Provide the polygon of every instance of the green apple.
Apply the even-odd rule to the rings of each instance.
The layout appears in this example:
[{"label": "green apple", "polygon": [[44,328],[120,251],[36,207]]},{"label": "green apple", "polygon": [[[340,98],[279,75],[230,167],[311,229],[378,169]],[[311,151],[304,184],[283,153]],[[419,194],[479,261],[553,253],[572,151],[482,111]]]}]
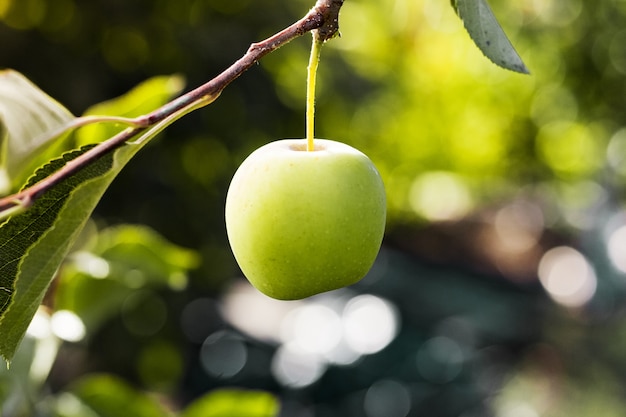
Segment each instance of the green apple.
[{"label": "green apple", "polygon": [[261,292],[273,298],[287,300],[299,299],[350,285],[360,280],[369,271],[380,249],[386,222],[386,200],[383,182],[371,160],[361,152],[348,145],[331,140],[315,139],[314,151],[307,151],[306,139],[286,139],[270,143],[254,151],[242,164],[234,175],[227,194],[225,214],[228,237],[235,257],[244,275]]}]

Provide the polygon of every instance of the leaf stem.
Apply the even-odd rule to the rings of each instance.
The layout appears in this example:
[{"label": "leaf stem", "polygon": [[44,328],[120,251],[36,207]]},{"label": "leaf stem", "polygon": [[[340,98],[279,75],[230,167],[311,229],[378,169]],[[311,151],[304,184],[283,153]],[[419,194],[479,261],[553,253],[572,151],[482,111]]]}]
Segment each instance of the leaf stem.
[{"label": "leaf stem", "polygon": [[317,31],[312,31],[312,43],[310,57],[308,66],[307,77],[306,106],[306,129],[307,151],[314,151],[314,128],[315,106],[315,100],[316,78],[323,42],[319,37]]}]

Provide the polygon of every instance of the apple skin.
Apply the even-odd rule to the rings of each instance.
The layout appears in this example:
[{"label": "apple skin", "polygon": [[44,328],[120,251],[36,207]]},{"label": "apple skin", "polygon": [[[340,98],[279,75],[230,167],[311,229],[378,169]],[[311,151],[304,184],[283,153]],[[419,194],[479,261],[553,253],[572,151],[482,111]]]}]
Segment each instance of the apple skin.
[{"label": "apple skin", "polygon": [[253,286],[270,297],[283,300],[299,299],[350,285],[362,279],[372,266],[381,246],[386,222],[386,198],[383,182],[373,163],[365,154],[343,143],[324,139],[315,139],[315,150],[307,152],[305,139],[285,139],[269,143],[254,151],[240,166],[232,179],[226,199],[225,215],[228,238],[235,257],[243,273]]}]

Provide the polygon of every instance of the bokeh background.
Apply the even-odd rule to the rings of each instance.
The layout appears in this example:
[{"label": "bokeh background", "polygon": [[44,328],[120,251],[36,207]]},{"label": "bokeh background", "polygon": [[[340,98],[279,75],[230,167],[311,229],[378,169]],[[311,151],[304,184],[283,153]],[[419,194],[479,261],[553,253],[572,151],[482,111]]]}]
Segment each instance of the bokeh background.
[{"label": "bokeh background", "polygon": [[[114,182],[50,291],[9,371],[0,366],[0,416],[156,416],[188,410],[186,415],[344,417],[456,416],[460,417],[621,416],[626,412],[626,211],[626,1],[491,0],[492,7],[533,75],[525,76],[500,69],[485,59],[472,43],[447,0],[348,0],[341,10],[341,36],[323,49],[317,96],[317,136],[343,141],[367,153],[380,169],[388,191],[388,226],[383,248],[371,273],[356,286],[296,302],[277,302],[258,294],[241,276],[226,240],[222,209],[228,184],[239,163],[256,147],[273,140],[304,135],[305,78],[310,40],[308,35],[271,54],[226,89],[217,102],[178,121],[137,156]],[[212,78],[243,54],[251,43],[269,36],[303,16],[314,3],[310,0],[0,0],[0,67],[17,69],[78,116],[96,103],[122,95],[141,82],[157,75],[181,75],[190,89]]]}]

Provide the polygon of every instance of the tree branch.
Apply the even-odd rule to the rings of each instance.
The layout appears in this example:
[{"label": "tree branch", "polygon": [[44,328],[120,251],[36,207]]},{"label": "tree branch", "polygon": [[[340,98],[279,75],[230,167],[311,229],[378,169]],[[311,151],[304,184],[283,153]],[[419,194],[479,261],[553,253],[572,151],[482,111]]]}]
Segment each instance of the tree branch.
[{"label": "tree branch", "polygon": [[[148,114],[132,119],[128,119],[128,124],[133,125],[107,140],[98,144],[80,156],[70,161],[55,173],[19,193],[0,199],[0,219],[31,206],[37,198],[62,181],[103,156],[113,151],[147,130],[176,114],[184,114],[207,105],[216,99],[227,86],[266,55],[305,33],[313,31],[313,35],[325,42],[338,34],[338,21],[339,11],[345,0],[317,0],[316,4],[303,18],[276,34],[258,43],[253,43],[242,57],[216,77],[197,88],[179,97]],[[82,124],[73,124],[67,128],[73,128]],[[61,133],[55,131],[55,136]]]}]

